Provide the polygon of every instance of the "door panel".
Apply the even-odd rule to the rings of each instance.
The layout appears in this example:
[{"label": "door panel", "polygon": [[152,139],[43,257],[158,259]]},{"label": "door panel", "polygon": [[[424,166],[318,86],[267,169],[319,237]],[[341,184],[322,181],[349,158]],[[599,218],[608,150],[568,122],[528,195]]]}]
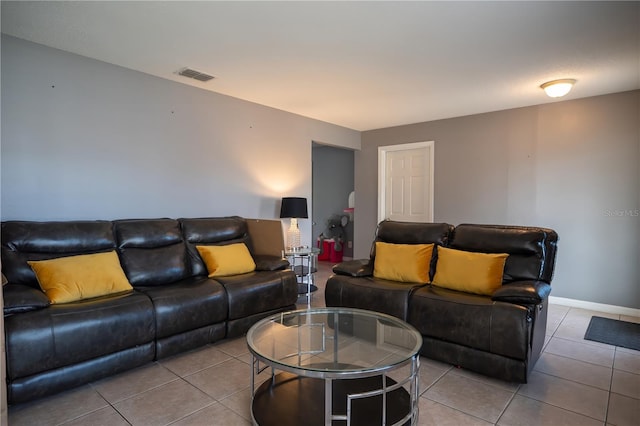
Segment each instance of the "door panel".
[{"label": "door panel", "polygon": [[401,221],[428,222],[433,220],[433,142],[424,142],[422,143],[379,147],[379,220],[386,219]]}]

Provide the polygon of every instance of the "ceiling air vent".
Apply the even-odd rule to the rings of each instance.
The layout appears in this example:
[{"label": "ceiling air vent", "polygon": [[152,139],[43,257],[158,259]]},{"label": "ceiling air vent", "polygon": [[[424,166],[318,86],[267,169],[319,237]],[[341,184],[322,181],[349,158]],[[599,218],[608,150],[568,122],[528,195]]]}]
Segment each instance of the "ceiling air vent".
[{"label": "ceiling air vent", "polygon": [[184,68],[178,71],[179,75],[198,80],[204,82],[214,79],[214,77],[208,74],[189,68]]}]

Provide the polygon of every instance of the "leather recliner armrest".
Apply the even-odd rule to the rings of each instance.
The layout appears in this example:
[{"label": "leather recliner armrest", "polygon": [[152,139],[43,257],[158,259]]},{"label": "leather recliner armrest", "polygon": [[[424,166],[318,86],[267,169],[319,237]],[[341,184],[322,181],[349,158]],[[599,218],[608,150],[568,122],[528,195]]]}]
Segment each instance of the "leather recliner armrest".
[{"label": "leather recliner armrest", "polygon": [[548,297],[551,291],[551,285],[542,281],[518,281],[503,285],[493,293],[492,300],[519,304],[538,304]]},{"label": "leather recliner armrest", "polygon": [[287,268],[291,265],[287,260],[282,258],[278,256],[266,255],[255,255],[253,256],[256,267],[256,271],[271,271],[282,270]]},{"label": "leather recliner armrest", "polygon": [[25,285],[13,284],[8,284],[3,287],[4,307],[4,314],[8,315],[32,311],[48,307],[50,303],[45,293],[37,289]]},{"label": "leather recliner armrest", "polygon": [[347,275],[355,277],[367,277],[373,275],[373,265],[370,261],[370,259],[360,259],[356,260],[346,261],[338,264],[333,267],[333,272],[340,275]]}]

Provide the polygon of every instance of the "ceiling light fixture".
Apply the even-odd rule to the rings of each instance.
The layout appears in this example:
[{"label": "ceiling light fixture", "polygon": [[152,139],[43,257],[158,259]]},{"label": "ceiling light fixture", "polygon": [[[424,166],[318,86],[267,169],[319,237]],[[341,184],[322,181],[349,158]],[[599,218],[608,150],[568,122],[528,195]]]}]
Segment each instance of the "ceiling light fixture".
[{"label": "ceiling light fixture", "polygon": [[556,98],[564,96],[569,93],[576,81],[575,79],[561,79],[550,81],[545,83],[540,86],[545,92],[549,97]]}]

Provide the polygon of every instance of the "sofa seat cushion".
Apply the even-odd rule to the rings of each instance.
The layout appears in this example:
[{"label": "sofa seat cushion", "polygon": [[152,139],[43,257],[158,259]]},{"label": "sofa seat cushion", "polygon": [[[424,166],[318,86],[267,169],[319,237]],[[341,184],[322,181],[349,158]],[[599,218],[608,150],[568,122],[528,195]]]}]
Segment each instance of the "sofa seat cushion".
[{"label": "sofa seat cushion", "polygon": [[110,296],[65,304],[53,305],[47,308],[5,317],[7,363],[8,376],[10,380],[78,363],[155,341],[155,324],[152,302],[143,294],[135,292],[124,295]]},{"label": "sofa seat cushion", "polygon": [[231,276],[218,277],[214,278],[223,285],[227,294],[229,312],[228,316],[229,320],[237,319],[295,304],[297,297],[298,288],[295,274],[290,270],[282,271],[263,271]]},{"label": "sofa seat cushion", "polygon": [[408,322],[418,329],[422,335],[496,354],[522,360],[527,358],[531,339],[530,314],[527,307],[509,303],[492,301],[490,297],[461,292],[432,286],[425,286],[414,293],[409,307]]},{"label": "sofa seat cushion", "polygon": [[404,283],[372,277],[355,277],[343,275],[333,275],[327,281],[325,291],[326,306],[337,307],[347,307],[365,309],[385,313],[406,321],[407,317],[410,296],[413,292],[425,285],[417,283]]},{"label": "sofa seat cushion", "polygon": [[226,293],[221,284],[209,278],[200,276],[189,278],[167,285],[159,286],[141,287],[137,288],[146,294],[152,301],[155,312],[157,333],[158,339],[226,321],[227,315]]}]

